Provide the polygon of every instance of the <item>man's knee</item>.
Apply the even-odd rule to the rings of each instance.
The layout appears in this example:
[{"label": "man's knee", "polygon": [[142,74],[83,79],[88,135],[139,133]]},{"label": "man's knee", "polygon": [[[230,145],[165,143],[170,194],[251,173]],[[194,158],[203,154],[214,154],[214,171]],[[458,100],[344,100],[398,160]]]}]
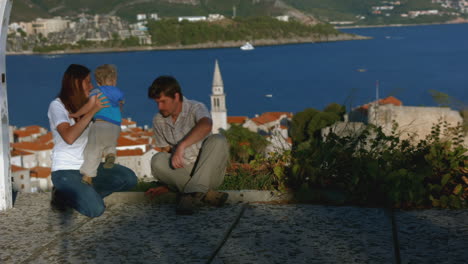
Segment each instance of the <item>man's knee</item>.
[{"label": "man's knee", "polygon": [[226,137],[221,134],[214,134],[212,135],[211,135],[206,139],[205,144],[212,144],[217,147],[222,148],[227,148],[227,142]]},{"label": "man's knee", "polygon": [[167,167],[169,166],[169,162],[170,154],[165,152],[162,152],[154,154],[151,160],[151,169],[153,176],[157,178],[157,174],[162,171]]}]

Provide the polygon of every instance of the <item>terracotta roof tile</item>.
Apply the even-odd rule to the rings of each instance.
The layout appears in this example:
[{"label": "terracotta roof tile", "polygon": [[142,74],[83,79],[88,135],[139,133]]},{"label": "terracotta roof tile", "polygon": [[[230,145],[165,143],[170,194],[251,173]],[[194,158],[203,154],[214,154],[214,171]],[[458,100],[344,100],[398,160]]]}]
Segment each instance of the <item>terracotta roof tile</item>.
[{"label": "terracotta roof tile", "polygon": [[249,117],[243,116],[228,116],[227,119],[227,123],[232,124],[243,124],[248,118]]},{"label": "terracotta roof tile", "polygon": [[127,146],[142,145],[142,143],[140,143],[134,140],[124,137],[120,136],[118,139],[118,143],[117,146]]},{"label": "terracotta roof tile", "polygon": [[51,168],[45,167],[39,167],[39,166],[30,169],[31,173],[30,174],[31,177],[42,178],[48,178],[51,174]]},{"label": "terracotta roof tile", "polygon": [[262,114],[258,117],[252,118],[253,121],[259,125],[260,125],[272,122],[278,120],[282,115],[286,115],[289,118],[293,117],[292,116],[292,114],[288,112],[267,112]]},{"label": "terracotta roof tile", "polygon": [[14,172],[26,170],[27,172],[29,169],[18,166],[12,164],[11,167],[11,171]]},{"label": "terracotta roof tile", "polygon": [[33,155],[35,154],[27,151],[20,150],[14,149],[12,150],[11,151],[11,155],[12,157],[19,156]]},{"label": "terracotta roof tile", "polygon": [[143,155],[143,151],[140,149],[134,149],[130,150],[118,150],[117,152],[117,156],[139,156]]},{"label": "terracotta roof tile", "polygon": [[12,143],[11,146],[15,149],[23,150],[40,151],[45,150],[49,150],[53,149],[54,144],[52,143],[45,144],[36,142],[20,142],[18,143]]},{"label": "terracotta roof tile", "polygon": [[36,141],[37,142],[42,143],[46,143],[53,142],[53,139],[52,132],[48,132],[48,133],[39,137]]},{"label": "terracotta roof tile", "polygon": [[41,133],[41,128],[44,129],[42,127],[35,125],[32,126],[24,127],[14,131],[14,135],[18,137],[27,137],[32,135]]},{"label": "terracotta roof tile", "polygon": [[136,123],[135,121],[132,121],[128,119],[122,118],[122,122],[121,124],[125,126],[137,124]]},{"label": "terracotta roof tile", "polygon": [[[392,104],[396,106],[403,106],[402,101],[392,96],[387,97],[382,99],[379,99],[378,102],[379,105],[383,105]],[[367,104],[361,106],[356,109],[363,111],[362,110],[366,111],[373,103],[374,105],[376,101],[374,101]]]}]

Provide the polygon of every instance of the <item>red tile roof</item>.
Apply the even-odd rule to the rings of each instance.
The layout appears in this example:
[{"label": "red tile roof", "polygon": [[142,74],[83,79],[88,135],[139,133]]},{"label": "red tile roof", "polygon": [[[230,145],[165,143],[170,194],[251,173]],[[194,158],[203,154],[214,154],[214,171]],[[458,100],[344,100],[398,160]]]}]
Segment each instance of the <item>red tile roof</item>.
[{"label": "red tile roof", "polygon": [[117,156],[139,156],[143,155],[143,151],[140,149],[134,149],[130,150],[118,150],[117,152]]},{"label": "red tile roof", "polygon": [[227,123],[232,124],[242,124],[246,121],[248,117],[244,116],[228,116],[227,119]]},{"label": "red tile roof", "polygon": [[11,151],[11,155],[12,157],[19,156],[33,155],[35,153],[33,153],[26,151],[14,149],[12,150]]},{"label": "red tile roof", "polygon": [[136,123],[135,121],[132,121],[128,119],[123,118],[122,121],[122,123],[121,124],[125,126],[137,124]]},{"label": "red tile roof", "polygon": [[36,142],[41,143],[46,143],[53,142],[53,139],[52,132],[48,132],[48,133],[39,137],[36,141]]},{"label": "red tile roof", "polygon": [[38,167],[40,166],[32,168],[31,168],[30,172],[30,176],[32,177],[41,178],[48,178],[51,174],[51,168],[45,167]]},{"label": "red tile roof", "polygon": [[11,167],[11,171],[14,172],[26,170],[27,172],[29,169],[18,166],[12,164]]},{"label": "red tile roof", "polygon": [[14,149],[25,150],[36,151],[49,150],[53,149],[54,144],[52,143],[45,144],[36,142],[21,142],[17,143],[12,143],[11,145]]},{"label": "red tile roof", "polygon": [[289,119],[290,118],[292,117],[292,113],[286,112],[267,112],[262,114],[258,117],[252,118],[252,122],[253,121],[259,125],[260,125],[272,122],[278,120],[282,115],[286,115]]},{"label": "red tile roof", "polygon": [[[400,106],[404,104],[401,103],[403,102],[398,99],[392,96],[389,96],[389,97],[378,100],[378,104],[381,105],[383,105],[392,104],[396,106]],[[375,101],[366,104],[359,107],[357,108],[361,110],[366,110],[373,104],[375,104]]]},{"label": "red tile roof", "polygon": [[134,140],[124,137],[120,136],[118,139],[118,143],[117,146],[127,146],[142,145],[142,143],[140,143]]}]

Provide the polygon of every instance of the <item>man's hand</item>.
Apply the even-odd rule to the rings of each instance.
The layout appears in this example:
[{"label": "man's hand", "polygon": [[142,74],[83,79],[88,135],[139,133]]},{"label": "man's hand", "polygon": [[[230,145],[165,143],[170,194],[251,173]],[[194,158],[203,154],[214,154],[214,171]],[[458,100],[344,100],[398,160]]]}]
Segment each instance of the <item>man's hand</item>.
[{"label": "man's hand", "polygon": [[172,156],[171,161],[172,166],[176,169],[179,168],[183,168],[184,166],[184,157],[185,147],[182,145],[178,145],[176,148],[176,149]]},{"label": "man's hand", "polygon": [[85,175],[83,176],[82,177],[82,182],[89,185],[92,185],[92,182],[93,178]]}]

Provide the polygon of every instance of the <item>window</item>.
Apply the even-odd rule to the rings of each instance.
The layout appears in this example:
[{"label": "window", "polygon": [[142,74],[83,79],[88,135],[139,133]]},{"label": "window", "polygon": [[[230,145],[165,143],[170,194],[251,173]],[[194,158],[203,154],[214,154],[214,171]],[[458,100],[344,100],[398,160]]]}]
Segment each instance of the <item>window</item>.
[{"label": "window", "polygon": [[24,179],[24,175],[22,175],[21,174],[20,179]]},{"label": "window", "polygon": [[22,184],[21,187],[21,189],[24,189],[24,184]]}]

